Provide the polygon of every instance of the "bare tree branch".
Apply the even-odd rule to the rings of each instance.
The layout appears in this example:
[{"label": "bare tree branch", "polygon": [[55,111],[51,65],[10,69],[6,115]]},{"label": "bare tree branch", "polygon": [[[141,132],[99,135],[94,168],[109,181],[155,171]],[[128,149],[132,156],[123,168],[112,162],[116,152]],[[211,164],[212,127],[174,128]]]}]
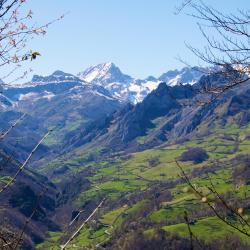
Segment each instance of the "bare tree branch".
[{"label": "bare tree branch", "polygon": [[[217,218],[232,228],[233,228],[246,236],[250,237],[250,233],[244,228],[240,228],[236,225],[225,219],[217,210],[211,201],[210,201],[194,186],[185,172],[179,163],[177,159],[175,161],[177,166],[180,170],[182,174],[182,177],[194,193],[202,200],[203,197],[204,199],[204,201],[213,212]],[[239,214],[235,213],[233,213],[237,215]]]},{"label": "bare tree branch", "polygon": [[21,117],[16,120],[9,128],[10,129],[8,129],[0,135],[0,141],[4,139],[11,131],[17,124],[23,120],[26,115],[26,113],[24,113]]},{"label": "bare tree branch", "polygon": [[48,136],[50,134],[52,130],[49,130],[42,138],[33,149],[24,162],[18,169],[18,171],[16,173],[6,185],[1,188],[0,189],[0,193],[1,193],[11,186],[16,180],[16,179],[21,172],[22,172],[29,162],[31,158],[38,148],[42,143]]}]

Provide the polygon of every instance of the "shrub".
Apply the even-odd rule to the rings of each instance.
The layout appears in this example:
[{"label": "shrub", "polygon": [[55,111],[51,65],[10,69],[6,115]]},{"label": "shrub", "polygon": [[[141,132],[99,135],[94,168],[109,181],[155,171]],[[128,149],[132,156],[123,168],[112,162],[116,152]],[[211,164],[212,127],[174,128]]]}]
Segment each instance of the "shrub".
[{"label": "shrub", "polygon": [[202,162],[208,159],[209,157],[206,151],[202,148],[197,147],[195,148],[191,148],[184,152],[182,154],[179,158],[179,160],[184,161],[192,161],[197,164]]},{"label": "shrub", "polygon": [[149,159],[148,158],[148,163],[150,167],[154,167],[158,165],[160,162],[160,161],[159,157],[153,157]]}]

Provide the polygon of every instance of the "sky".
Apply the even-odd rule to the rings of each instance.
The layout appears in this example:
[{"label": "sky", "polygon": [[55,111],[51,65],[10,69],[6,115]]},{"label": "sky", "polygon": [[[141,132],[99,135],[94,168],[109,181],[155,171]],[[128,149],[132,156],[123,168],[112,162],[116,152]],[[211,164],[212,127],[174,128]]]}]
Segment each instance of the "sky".
[{"label": "sky", "polygon": [[[114,62],[125,73],[137,78],[145,78],[150,75],[157,77],[168,70],[175,69],[179,69],[186,66],[176,58],[180,57],[191,65],[197,65],[199,60],[185,47],[185,42],[195,47],[201,48],[204,44],[202,37],[196,24],[197,20],[186,14],[191,12],[188,8],[179,15],[175,15],[175,7],[181,4],[181,0],[59,0],[27,0],[27,8],[31,8],[34,13],[33,22],[40,23],[45,23],[65,13],[68,13],[63,20],[57,22],[50,27],[46,36],[36,38],[29,43],[30,48],[40,52],[42,56],[37,60],[33,62],[31,66],[35,74],[44,75],[48,75],[57,70],[62,70],[69,73],[76,74],[81,71],[92,65],[105,62]],[[237,8],[241,9],[250,6],[250,0],[207,0],[206,2],[215,8],[227,13],[234,12]]]}]

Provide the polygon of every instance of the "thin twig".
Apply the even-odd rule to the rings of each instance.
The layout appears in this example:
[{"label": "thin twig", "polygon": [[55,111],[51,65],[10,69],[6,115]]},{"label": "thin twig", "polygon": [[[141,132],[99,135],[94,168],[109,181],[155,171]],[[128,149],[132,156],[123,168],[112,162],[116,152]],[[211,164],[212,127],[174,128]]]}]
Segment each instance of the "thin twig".
[{"label": "thin twig", "polygon": [[17,177],[24,169],[29,162],[31,158],[36,151],[37,149],[48,136],[51,132],[53,130],[49,130],[42,138],[33,149],[27,158],[22,165],[21,165],[16,173],[6,185],[0,189],[0,193],[2,193],[4,191],[14,183]]},{"label": "thin twig", "polygon": [[7,131],[2,133],[0,136],[0,140],[4,139],[11,131],[20,121],[22,121],[27,114],[25,112],[21,117],[16,120],[9,128],[8,130],[7,128]]},{"label": "thin twig", "polygon": [[[219,214],[213,205],[208,200],[207,203],[206,203],[214,213],[221,221],[225,223],[232,228],[233,228],[239,232],[249,237],[250,237],[250,234],[244,229],[242,229],[231,223],[225,219]],[[183,177],[186,182],[197,195],[201,198],[203,197],[203,194],[199,192],[196,188],[192,183],[177,160],[176,158],[175,161],[177,166],[181,171],[183,175]]]},{"label": "thin twig", "polygon": [[84,226],[94,215],[102,205],[104,203],[105,199],[105,197],[93,211],[89,216],[81,225],[77,230],[69,239],[65,244],[61,246],[61,250],[65,250],[68,244],[74,239]]}]

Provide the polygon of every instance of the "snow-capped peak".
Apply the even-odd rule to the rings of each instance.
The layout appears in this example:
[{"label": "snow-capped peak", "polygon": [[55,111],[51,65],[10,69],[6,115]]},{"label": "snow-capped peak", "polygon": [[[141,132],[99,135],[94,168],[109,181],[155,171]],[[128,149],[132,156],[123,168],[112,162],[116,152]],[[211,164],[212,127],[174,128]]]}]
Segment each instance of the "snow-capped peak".
[{"label": "snow-capped peak", "polygon": [[202,71],[198,67],[190,68],[187,67],[180,70],[175,70],[169,71],[161,75],[158,79],[153,76],[150,76],[143,80],[134,78],[128,75],[122,73],[122,72],[113,62],[109,62],[96,65],[88,68],[84,71],[78,74],[78,77],[83,80],[92,84],[100,85],[110,91],[111,94],[116,98],[135,103],[142,101],[146,95],[150,93],[153,90],[157,88],[160,82],[166,82],[167,85],[172,86],[180,84],[193,84],[197,82],[203,74]]},{"label": "snow-capped peak", "polygon": [[[32,87],[34,92],[40,92],[42,87],[43,91],[47,91],[55,94],[77,86],[88,86],[102,87],[110,93],[110,97],[118,99],[121,101],[136,103],[140,102],[153,90],[157,88],[160,82],[166,82],[167,85],[172,86],[179,84],[193,84],[197,82],[203,74],[204,70],[197,67],[191,68],[186,67],[180,70],[175,70],[169,71],[163,74],[158,78],[150,76],[145,79],[137,79],[125,74],[112,62],[109,62],[96,65],[88,68],[83,72],[78,74],[78,77],[68,73],[58,70],[48,76],[42,76],[34,75],[32,81],[18,86],[18,88],[23,88]],[[20,96],[21,90],[19,90],[15,97]],[[46,98],[48,95],[46,92],[45,94]],[[11,87],[17,87],[16,85]]]},{"label": "snow-capped peak", "polygon": [[94,83],[100,83],[104,86],[109,83],[116,82],[126,83],[132,80],[132,78],[131,77],[127,75],[122,73],[120,69],[113,63],[111,62],[107,62],[109,63],[104,63],[96,65],[97,66],[92,66],[88,68],[84,71],[78,74],[78,77],[83,80],[87,82]]},{"label": "snow-capped peak", "polygon": [[160,76],[158,80],[163,81],[167,83],[167,85],[172,86],[174,86],[180,84],[186,85],[184,84],[189,84],[191,85],[195,83],[200,79],[203,74],[204,76],[204,69],[203,69],[196,67],[186,67],[180,70],[172,70],[168,71]]}]

